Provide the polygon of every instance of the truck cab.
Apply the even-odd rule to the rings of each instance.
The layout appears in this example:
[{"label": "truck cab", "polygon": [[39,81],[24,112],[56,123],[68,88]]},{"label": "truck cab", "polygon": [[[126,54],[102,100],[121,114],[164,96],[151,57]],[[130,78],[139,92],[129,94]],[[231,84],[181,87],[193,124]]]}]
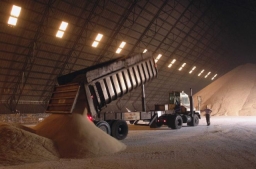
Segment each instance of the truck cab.
[{"label": "truck cab", "polygon": [[172,109],[170,108],[174,107],[174,110],[178,113],[182,112],[183,113],[187,111],[190,111],[190,105],[189,96],[185,93],[183,91],[181,92],[177,91],[173,91],[169,93],[169,106],[170,104],[169,108]]}]

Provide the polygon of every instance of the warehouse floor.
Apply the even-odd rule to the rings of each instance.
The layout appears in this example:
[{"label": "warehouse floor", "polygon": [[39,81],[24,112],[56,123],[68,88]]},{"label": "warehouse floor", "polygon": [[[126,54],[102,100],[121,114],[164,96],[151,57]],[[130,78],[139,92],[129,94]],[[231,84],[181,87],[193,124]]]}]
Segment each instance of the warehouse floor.
[{"label": "warehouse floor", "polygon": [[112,155],[81,159],[62,159],[54,161],[48,161],[37,163],[27,163],[22,165],[12,166],[0,166],[1,169],[32,169],[36,168],[47,169],[78,169],[82,168],[99,169],[135,169],[144,168],[151,169],[158,168],[169,169],[173,168],[177,169],[181,168],[198,169],[232,169],[242,169],[246,168],[251,169],[256,167],[256,116],[231,116],[215,116],[211,118],[211,126],[206,126],[205,118],[201,119],[199,126],[195,127],[188,127],[185,125],[179,130],[172,130],[165,127],[158,129],[151,129],[146,126],[139,126],[129,125],[130,128],[129,133],[126,139],[121,141],[127,146],[126,150],[116,154]]}]

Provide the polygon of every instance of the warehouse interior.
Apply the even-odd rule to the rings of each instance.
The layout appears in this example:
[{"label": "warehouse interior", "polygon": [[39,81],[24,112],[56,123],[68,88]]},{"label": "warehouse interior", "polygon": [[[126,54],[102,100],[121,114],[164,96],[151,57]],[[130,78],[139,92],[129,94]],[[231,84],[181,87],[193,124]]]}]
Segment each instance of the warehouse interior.
[{"label": "warehouse interior", "polygon": [[[1,113],[11,113],[17,110],[21,113],[44,113],[54,87],[57,83],[57,77],[113,59],[120,57],[126,57],[145,52],[151,52],[153,57],[157,60],[158,77],[145,85],[147,106],[165,103],[168,97],[167,92],[175,90],[189,92],[191,87],[195,93],[238,66],[243,64],[256,62],[254,52],[256,20],[255,13],[255,1],[249,0],[243,1],[237,0],[233,1],[227,0],[188,0],[184,1],[172,0],[145,1],[141,0],[90,0],[86,1],[76,0],[37,0],[33,1],[27,0],[22,1],[8,0],[1,0],[0,5],[0,22],[1,26],[0,33],[0,75],[0,81]],[[139,109],[137,105],[141,100],[141,89],[139,88],[111,104],[120,109],[127,107],[131,109]],[[18,15],[12,11],[13,5],[15,10],[20,12]],[[102,40],[97,39],[99,33]],[[97,46],[92,45],[97,42]],[[16,21],[15,25],[11,22]]]},{"label": "warehouse interior", "polygon": [[[153,168],[203,168],[215,169],[220,168],[230,169],[237,168],[255,168],[256,144],[256,78],[255,74],[256,68],[255,46],[256,42],[256,2],[252,0],[85,0],[0,0],[0,150],[0,169],[51,168],[77,169],[88,168],[98,169]],[[142,87],[136,86],[130,91],[103,107],[101,112],[93,108],[94,94],[74,98],[77,103],[73,113],[46,113],[47,108],[59,83],[59,78],[81,70],[87,70],[100,64],[105,72],[92,72],[103,77],[94,77],[95,79],[112,78],[112,67],[105,67],[105,62],[113,64],[118,71],[120,70],[117,63],[111,60],[126,59],[146,55],[152,56],[151,60],[138,63],[130,59],[138,65],[152,63],[152,77]],[[155,109],[155,105],[164,105],[168,103],[171,91],[181,91],[194,96],[190,98],[190,111],[165,109],[160,117]],[[122,115],[120,120],[116,112],[125,112],[129,114],[140,114],[140,120],[125,120]],[[199,110],[211,108],[211,125],[205,121],[204,112]],[[61,105],[67,101],[57,97],[56,102]],[[146,115],[151,114],[150,119],[143,120],[142,114]],[[114,115],[115,119],[107,120],[106,115]],[[86,94],[89,87],[85,85],[84,89]],[[158,126],[161,116],[163,123]],[[87,116],[94,112],[95,117]],[[153,72],[157,66],[157,74]],[[76,88],[79,84],[71,84]],[[104,111],[108,112],[100,117]],[[79,77],[87,77],[87,74]]]}]

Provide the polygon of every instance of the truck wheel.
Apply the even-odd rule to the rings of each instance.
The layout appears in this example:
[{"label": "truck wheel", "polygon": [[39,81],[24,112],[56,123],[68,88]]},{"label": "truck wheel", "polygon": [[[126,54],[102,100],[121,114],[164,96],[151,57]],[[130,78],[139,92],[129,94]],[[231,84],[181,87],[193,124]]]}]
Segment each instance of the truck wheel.
[{"label": "truck wheel", "polygon": [[172,128],[173,129],[180,129],[182,127],[183,121],[181,116],[179,115],[175,116],[174,116],[170,118],[168,118],[168,127]]},{"label": "truck wheel", "polygon": [[119,140],[121,140],[125,139],[128,133],[128,126],[126,122],[127,121],[121,120],[117,120],[115,121],[114,121],[111,127],[111,135],[115,138]]},{"label": "truck wheel", "polygon": [[187,115],[183,115],[182,117],[183,121],[183,123],[187,123],[191,121],[192,117],[191,119],[191,116]]},{"label": "truck wheel", "polygon": [[111,130],[109,125],[108,122],[104,121],[95,121],[94,123],[95,125],[106,133],[110,135],[111,134]]},{"label": "truck wheel", "polygon": [[198,126],[199,122],[199,118],[198,115],[195,114],[194,116],[195,126]]},{"label": "truck wheel", "polygon": [[[199,118],[197,114],[194,114],[194,118],[191,118],[193,119],[189,122],[187,124],[188,126],[197,126],[199,123]],[[192,120],[195,120],[194,121],[194,125],[193,125],[193,121]]]},{"label": "truck wheel", "polygon": [[107,123],[109,124],[110,128],[115,120],[107,120]]}]

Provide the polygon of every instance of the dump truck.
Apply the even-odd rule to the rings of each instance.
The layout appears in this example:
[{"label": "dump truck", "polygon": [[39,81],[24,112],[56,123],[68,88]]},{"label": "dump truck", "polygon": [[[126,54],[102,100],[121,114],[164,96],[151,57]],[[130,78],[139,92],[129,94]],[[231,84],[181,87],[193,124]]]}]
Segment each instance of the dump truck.
[{"label": "dump truck", "polygon": [[[102,63],[61,76],[57,78],[58,83],[55,87],[49,102],[46,113],[62,113],[66,114],[77,113],[85,115],[98,127],[108,134],[119,140],[125,139],[128,133],[128,126],[127,122],[133,122],[134,125],[139,124],[139,121],[144,121],[149,126],[153,128],[165,125],[174,129],[178,129],[181,128],[183,121],[192,126],[197,125],[201,114],[193,110],[192,96],[190,97],[189,102],[183,102],[183,94],[178,96],[178,92],[174,92],[170,97],[180,98],[180,103],[175,103],[170,100],[170,103],[168,103],[169,109],[160,109],[161,105],[156,105],[156,110],[150,111],[146,111],[145,100],[145,91],[144,84],[145,84],[157,77],[158,72],[156,64],[151,53],[143,53],[128,57],[123,57],[115,59]],[[142,111],[126,112],[102,112],[103,108],[112,102],[132,91],[137,87],[141,87],[142,93]],[[179,105],[180,109],[171,109],[174,104]]]}]

